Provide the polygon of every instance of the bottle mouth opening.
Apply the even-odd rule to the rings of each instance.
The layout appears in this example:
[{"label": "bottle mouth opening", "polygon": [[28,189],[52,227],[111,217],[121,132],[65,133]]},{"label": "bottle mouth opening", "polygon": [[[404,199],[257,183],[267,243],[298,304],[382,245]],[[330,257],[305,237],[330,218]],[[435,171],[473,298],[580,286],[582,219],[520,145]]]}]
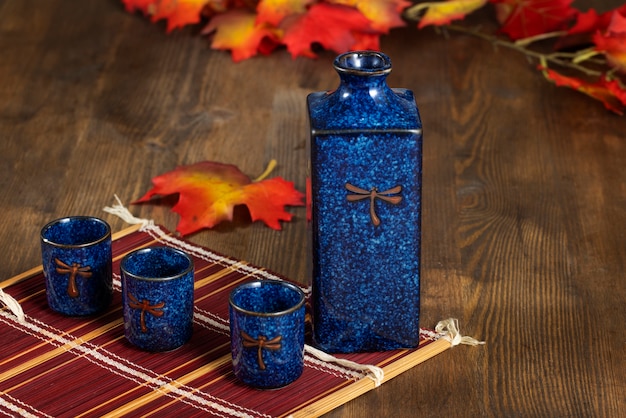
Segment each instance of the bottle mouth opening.
[{"label": "bottle mouth opening", "polygon": [[374,51],[353,51],[339,55],[334,62],[334,66],[337,71],[343,73],[348,73],[364,75],[373,75],[388,74],[391,70],[392,67],[390,58],[386,55],[380,52]]}]

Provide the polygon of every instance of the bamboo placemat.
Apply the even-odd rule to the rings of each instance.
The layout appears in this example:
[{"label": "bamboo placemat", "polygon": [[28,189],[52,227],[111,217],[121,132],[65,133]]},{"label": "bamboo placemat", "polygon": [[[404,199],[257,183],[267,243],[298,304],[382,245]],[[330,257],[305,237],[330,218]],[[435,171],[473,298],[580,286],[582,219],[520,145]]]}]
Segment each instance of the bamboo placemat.
[{"label": "bamboo placemat", "polygon": [[[110,309],[100,316],[85,318],[64,317],[50,310],[47,305],[43,275],[40,266],[1,283],[3,290],[19,301],[26,315],[26,322],[22,323],[5,308],[0,309],[0,415],[35,417],[131,416],[174,415],[184,416],[257,417],[291,416],[298,417],[318,416],[374,388],[376,384],[361,370],[321,360],[306,354],[304,373],[297,381],[282,389],[271,391],[260,391],[241,385],[231,373],[228,321],[228,295],[235,284],[254,279],[287,280],[275,273],[223,255],[174,237],[162,227],[152,225],[135,226],[113,236],[114,299]],[[131,250],[152,245],[167,245],[185,250],[193,257],[196,269],[194,331],[191,341],[177,350],[167,353],[147,353],[133,347],[125,340],[122,319],[119,268],[120,259]],[[336,356],[362,364],[376,365],[384,370],[384,382],[451,347],[451,343],[436,332],[422,329],[419,349]]]}]

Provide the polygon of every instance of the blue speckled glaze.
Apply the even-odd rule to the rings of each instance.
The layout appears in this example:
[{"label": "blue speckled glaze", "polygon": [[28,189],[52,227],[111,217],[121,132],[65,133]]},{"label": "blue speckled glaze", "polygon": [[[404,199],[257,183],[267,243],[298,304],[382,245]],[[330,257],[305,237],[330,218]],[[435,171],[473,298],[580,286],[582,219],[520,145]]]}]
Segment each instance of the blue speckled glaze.
[{"label": "blue speckled glaze", "polygon": [[273,389],[283,387],[294,381],[302,374],[304,362],[305,297],[302,291],[291,283],[278,281],[253,281],[239,286],[231,292],[229,303],[232,361],[234,374],[245,384],[261,389]]},{"label": "blue speckled glaze", "polygon": [[193,329],[194,291],[194,271],[192,259],[182,251],[168,247],[150,247],[131,252],[125,256],[121,263],[122,298],[125,335],[130,342],[143,350],[155,352],[169,351],[180,347],[191,338]]},{"label": "blue speckled glaze", "polygon": [[81,216],[75,216],[55,220],[43,227],[40,235],[42,255],[42,263],[46,286],[46,294],[49,307],[57,312],[71,316],[84,316],[98,313],[109,307],[112,297],[112,266],[111,233],[109,225],[104,221],[97,218]]},{"label": "blue speckled glaze", "polygon": [[[312,238],[313,278],[313,333],[315,345],[328,352],[351,352],[376,351],[416,347],[419,343],[419,329],[422,125],[412,92],[405,89],[389,89],[385,80],[391,69],[391,62],[385,54],[371,51],[358,51],[339,55],[334,62],[340,77],[340,85],[335,91],[309,94],[308,101],[311,130]],[[402,197],[399,202],[392,203],[370,193],[374,187],[379,194],[397,188],[383,196]],[[348,190],[346,183],[362,189],[361,193]]]}]

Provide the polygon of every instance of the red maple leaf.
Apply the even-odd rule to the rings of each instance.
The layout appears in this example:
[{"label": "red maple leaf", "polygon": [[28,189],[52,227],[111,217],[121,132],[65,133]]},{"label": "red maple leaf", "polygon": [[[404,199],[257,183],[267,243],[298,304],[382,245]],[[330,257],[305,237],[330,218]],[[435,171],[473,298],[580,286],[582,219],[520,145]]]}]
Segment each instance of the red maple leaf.
[{"label": "red maple leaf", "polygon": [[234,165],[206,161],[182,167],[152,178],[154,187],[132,204],[146,202],[156,195],[164,196],[178,194],[180,198],[171,210],[181,215],[176,229],[183,236],[205,228],[210,228],[225,220],[232,220],[234,207],[238,205],[246,205],[250,213],[252,221],[261,220],[272,229],[281,230],[280,221],[289,221],[293,216],[284,210],[285,206],[302,206],[304,195],[295,189],[292,182],[286,181],[279,177],[254,182]]},{"label": "red maple leaf", "polygon": [[602,102],[606,109],[607,109],[622,116],[626,101],[626,90],[617,79],[610,80],[605,77],[601,77],[599,81],[595,82],[588,82],[575,77],[566,76],[544,66],[540,65],[538,68],[543,71],[544,76],[549,80],[553,82],[558,86],[567,87],[578,91]]},{"label": "red maple leaf", "polygon": [[515,40],[533,36],[554,31],[566,29],[568,24],[576,14],[576,9],[571,7],[572,0],[490,0],[495,6],[498,21],[502,24],[500,31]]},{"label": "red maple leaf", "polygon": [[614,13],[618,13],[626,17],[626,4],[618,8],[598,15],[597,11],[593,9],[590,9],[586,12],[577,11],[575,23],[568,31],[569,35],[588,33],[594,33],[599,30],[602,31],[606,30],[610,23]]},{"label": "red maple leaf", "polygon": [[610,23],[604,32],[598,31],[593,37],[593,41],[595,45],[595,50],[603,53],[606,57],[608,62],[620,72],[626,72],[626,17],[617,12],[613,12]]},{"label": "red maple leaf", "polygon": [[131,13],[138,10],[148,15],[148,8],[155,3],[155,0],[121,0],[124,4],[126,10]]},{"label": "red maple leaf", "polygon": [[356,41],[350,49],[353,50],[380,50],[380,34],[376,33],[370,33],[354,31],[352,35]]},{"label": "red maple leaf", "polygon": [[324,3],[318,3],[311,6],[307,13],[298,15],[286,20],[281,26],[285,31],[282,40],[293,57],[301,56],[316,57],[315,53],[311,49],[314,44],[318,44],[326,49],[341,53],[353,49],[357,49],[362,45],[363,35],[371,35],[367,41],[372,44],[372,35],[378,39],[379,33],[371,28],[369,20],[359,11],[350,7]]}]

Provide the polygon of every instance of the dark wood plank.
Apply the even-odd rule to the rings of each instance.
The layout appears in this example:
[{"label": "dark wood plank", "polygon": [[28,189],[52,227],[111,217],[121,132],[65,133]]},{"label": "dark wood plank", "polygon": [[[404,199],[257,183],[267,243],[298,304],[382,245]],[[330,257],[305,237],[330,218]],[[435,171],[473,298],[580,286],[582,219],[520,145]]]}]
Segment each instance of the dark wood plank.
[{"label": "dark wood plank", "polygon": [[[414,90],[425,126],[422,294],[422,322],[427,328],[450,316],[459,318],[464,333],[486,340],[488,345],[476,348],[456,347],[327,415],[334,417],[388,416],[611,417],[626,409],[625,305],[626,213],[626,119],[606,112],[600,104],[578,93],[548,84],[524,57],[467,35],[442,36],[430,29],[405,28],[383,38],[382,49],[392,57],[394,67],[389,84]],[[150,178],[178,166],[206,159],[234,163],[253,178],[274,158],[279,162],[274,173],[294,182],[304,191],[307,131],[306,94],[336,87],[337,77],[330,65],[335,54],[324,51],[317,60],[293,59],[284,51],[234,64],[227,53],[209,50],[207,41],[192,28],[165,34],[163,25],[126,13],[116,0],[81,2],[64,1],[0,0],[0,169],[1,249],[0,279],[8,278],[39,264],[38,230],[49,220],[74,213],[104,217],[117,232],[126,224],[101,210],[119,196],[127,205],[151,188]],[[305,208],[293,208],[294,220],[278,232],[249,221],[245,210],[236,211],[235,222],[190,236],[191,241],[306,282]],[[166,205],[129,205],[133,213],[174,229],[178,219]],[[578,7],[608,10],[620,2],[605,0],[601,5],[579,2]],[[490,13],[477,14],[475,22],[492,26]]]}]

